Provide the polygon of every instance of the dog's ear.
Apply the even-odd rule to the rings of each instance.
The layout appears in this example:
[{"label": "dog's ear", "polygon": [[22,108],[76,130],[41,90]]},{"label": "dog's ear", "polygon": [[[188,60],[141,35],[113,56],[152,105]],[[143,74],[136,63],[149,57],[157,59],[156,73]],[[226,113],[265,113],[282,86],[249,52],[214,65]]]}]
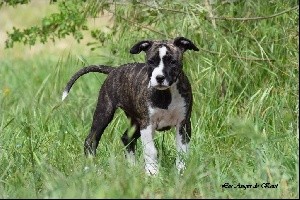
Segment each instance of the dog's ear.
[{"label": "dog's ear", "polygon": [[190,50],[199,51],[199,50],[195,45],[193,42],[186,38],[182,37],[178,37],[174,39],[174,45],[182,49],[184,50],[182,51]]},{"label": "dog's ear", "polygon": [[131,48],[130,51],[131,54],[137,54],[141,52],[142,51],[146,51],[152,46],[153,42],[151,41],[140,41]]}]

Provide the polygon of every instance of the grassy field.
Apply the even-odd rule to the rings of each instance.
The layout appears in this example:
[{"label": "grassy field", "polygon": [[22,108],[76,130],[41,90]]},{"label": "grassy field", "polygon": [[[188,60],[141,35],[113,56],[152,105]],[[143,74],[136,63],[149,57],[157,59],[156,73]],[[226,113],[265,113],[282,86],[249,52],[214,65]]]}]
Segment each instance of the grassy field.
[{"label": "grassy field", "polygon": [[[0,48],[0,198],[299,198],[299,149],[298,110],[299,72],[298,9],[265,19],[257,19],[245,21],[229,20],[205,20],[204,4],[184,3],[164,4],[168,9],[154,9],[145,16],[152,23],[136,25],[117,16],[114,23],[125,23],[116,36],[106,41],[103,47],[91,52],[85,42],[77,44],[71,37],[54,44],[37,45],[31,48],[17,45],[12,49],[4,49],[5,31],[11,30],[12,26],[24,26],[38,23],[38,18],[56,9],[48,6],[47,2],[31,1],[29,15],[26,6],[14,8],[1,7],[0,12]],[[147,38],[163,39],[176,37],[180,35],[190,38],[201,50],[197,52],[187,52],[184,61],[184,69],[192,83],[194,103],[192,115],[192,134],[190,154],[187,160],[187,169],[182,176],[177,175],[175,166],[176,150],[173,130],[155,136],[155,142],[159,151],[160,173],[157,177],[146,177],[143,168],[143,163],[140,140],[137,147],[137,166],[130,167],[124,157],[124,148],[120,138],[122,134],[128,126],[128,122],[123,112],[119,110],[103,135],[95,159],[86,159],[83,153],[83,142],[89,131],[100,86],[106,75],[96,74],[88,74],[77,81],[65,102],[61,102],[61,95],[65,85],[73,73],[84,66],[91,64],[109,64],[115,66],[128,62],[143,61],[144,55],[129,55],[129,49],[135,42]],[[238,1],[212,4],[213,16],[244,17],[271,16],[299,5],[297,1],[264,1]],[[148,8],[141,4],[141,10],[121,5],[118,12],[124,16],[138,16]],[[109,16],[90,23],[97,27],[108,23]],[[263,188],[269,183],[278,188]],[[251,185],[258,188],[242,188],[242,185]],[[179,9],[183,12],[172,12],[171,9]],[[222,187],[226,182],[228,187]]]}]

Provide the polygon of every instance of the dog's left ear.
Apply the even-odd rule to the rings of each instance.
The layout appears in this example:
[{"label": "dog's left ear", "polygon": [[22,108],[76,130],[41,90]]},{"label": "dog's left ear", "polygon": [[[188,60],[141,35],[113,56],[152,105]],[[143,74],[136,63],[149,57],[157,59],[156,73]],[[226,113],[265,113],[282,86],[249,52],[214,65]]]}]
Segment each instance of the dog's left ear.
[{"label": "dog's left ear", "polygon": [[182,37],[178,37],[174,39],[174,45],[182,49],[184,50],[182,51],[190,50],[199,51],[199,49],[195,46],[193,42],[186,38]]},{"label": "dog's left ear", "polygon": [[133,54],[137,54],[141,52],[142,51],[146,51],[152,46],[153,42],[151,41],[142,41],[140,42],[139,42],[133,46],[130,50],[130,53]]}]

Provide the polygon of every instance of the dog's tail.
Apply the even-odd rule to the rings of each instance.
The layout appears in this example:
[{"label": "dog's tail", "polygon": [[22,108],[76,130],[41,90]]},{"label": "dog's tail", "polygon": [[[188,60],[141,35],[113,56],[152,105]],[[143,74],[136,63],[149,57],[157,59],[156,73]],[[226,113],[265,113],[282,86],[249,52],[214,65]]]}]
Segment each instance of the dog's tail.
[{"label": "dog's tail", "polygon": [[114,67],[102,65],[90,65],[92,66],[85,67],[76,72],[71,78],[67,84],[63,92],[62,97],[62,101],[66,98],[71,88],[78,78],[85,74],[92,72],[97,72],[101,73],[108,74],[114,69],[115,69]]}]

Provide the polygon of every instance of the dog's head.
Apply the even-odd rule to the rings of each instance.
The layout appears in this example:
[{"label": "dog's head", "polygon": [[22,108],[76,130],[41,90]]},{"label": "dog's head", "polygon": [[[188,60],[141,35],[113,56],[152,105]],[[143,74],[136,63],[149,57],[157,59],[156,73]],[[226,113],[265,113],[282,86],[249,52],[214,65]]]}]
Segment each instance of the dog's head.
[{"label": "dog's head", "polygon": [[186,50],[190,50],[199,51],[199,50],[190,40],[183,37],[178,37],[173,40],[168,41],[162,40],[164,41],[151,41],[149,40],[141,41],[136,44],[131,48],[130,53],[134,54],[138,54],[142,51],[146,51],[146,64],[148,68],[149,87],[153,87],[157,89],[162,90],[169,88],[172,84],[176,82],[178,77],[182,71],[182,60],[183,54]]}]

